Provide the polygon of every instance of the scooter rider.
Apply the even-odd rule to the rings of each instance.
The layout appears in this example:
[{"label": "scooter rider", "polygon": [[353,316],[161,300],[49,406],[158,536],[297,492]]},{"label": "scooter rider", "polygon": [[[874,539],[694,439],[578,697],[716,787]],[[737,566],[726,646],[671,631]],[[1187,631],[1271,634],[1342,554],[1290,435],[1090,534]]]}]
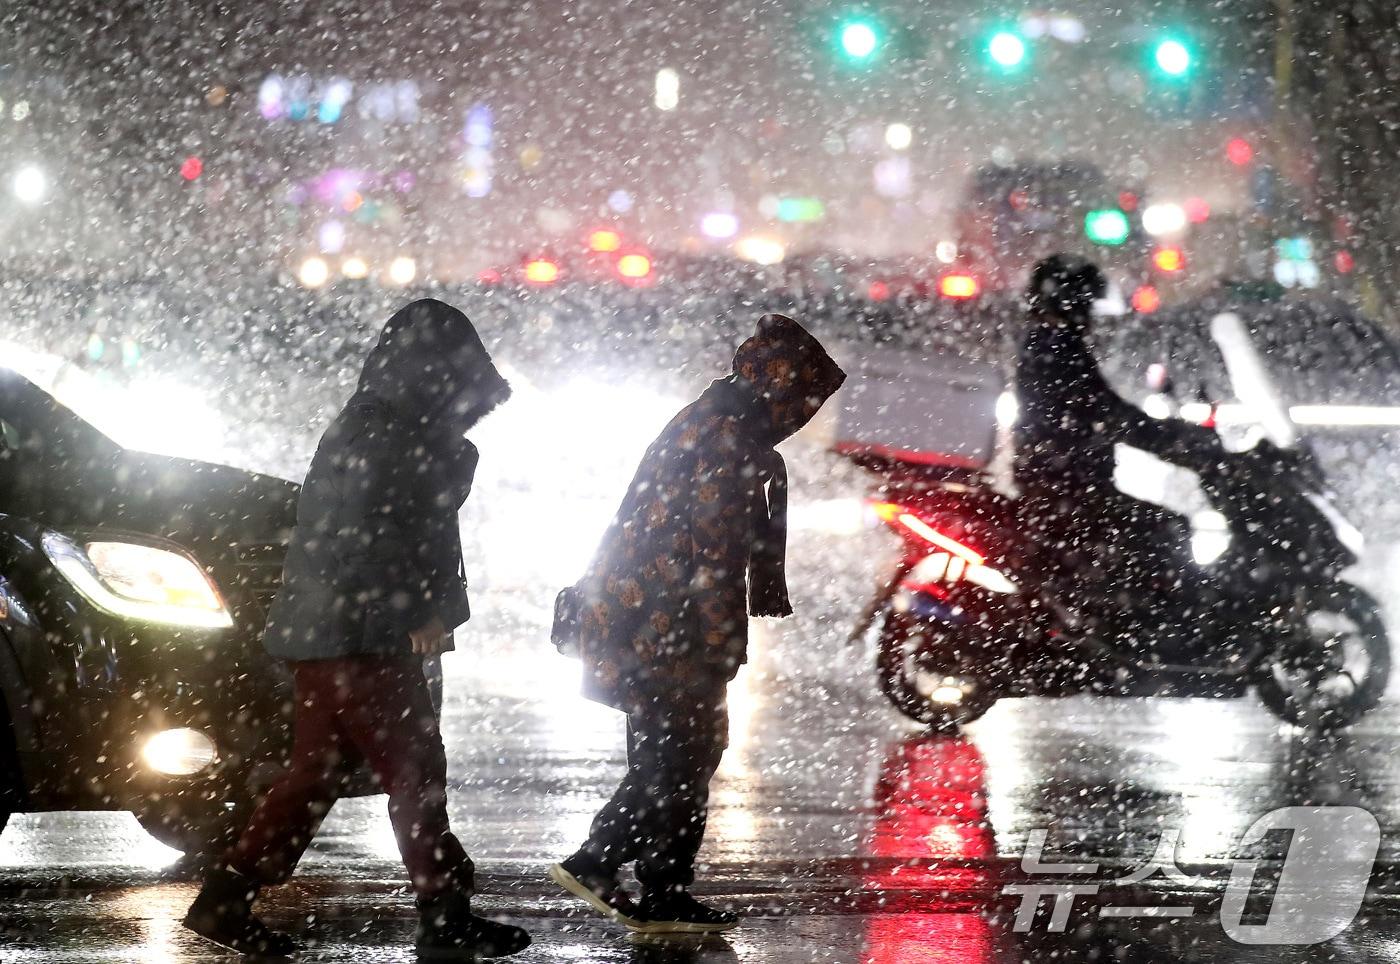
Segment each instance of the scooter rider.
[{"label": "scooter rider", "polygon": [[1020,408],[1013,435],[1013,465],[1023,519],[1038,529],[1038,542],[1047,549],[1052,573],[1063,577],[1068,598],[1083,607],[1083,594],[1096,584],[1119,604],[1109,608],[1132,619],[1141,615],[1160,627],[1149,611],[1169,598],[1179,614],[1184,600],[1183,583],[1190,583],[1189,526],[1183,517],[1120,492],[1114,485],[1115,445],[1120,443],[1152,453],[1163,460],[1195,470],[1220,461],[1226,455],[1216,432],[1175,419],[1154,419],[1118,395],[1103,376],[1089,344],[1095,302],[1106,296],[1107,282],[1098,266],[1074,256],[1054,255],[1036,264],[1027,291],[1028,323],[1017,361],[1015,385]]}]

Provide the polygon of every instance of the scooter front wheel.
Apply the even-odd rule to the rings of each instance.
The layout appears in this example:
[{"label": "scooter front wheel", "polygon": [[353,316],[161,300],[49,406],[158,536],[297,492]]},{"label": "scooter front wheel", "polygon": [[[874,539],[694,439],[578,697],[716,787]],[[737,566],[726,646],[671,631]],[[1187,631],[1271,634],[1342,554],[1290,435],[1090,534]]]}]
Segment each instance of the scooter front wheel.
[{"label": "scooter front wheel", "polygon": [[949,660],[919,658],[926,653],[954,653],[958,651],[958,642],[954,633],[923,621],[911,621],[896,613],[886,613],[878,642],[877,675],[883,693],[902,714],[939,732],[952,732],[984,715],[996,701],[997,696],[984,682]]},{"label": "scooter front wheel", "polygon": [[1285,646],[1266,669],[1256,689],[1268,710],[1292,725],[1324,730],[1348,727],[1376,705],[1384,693],[1390,676],[1391,658],[1388,636],[1378,603],[1364,591],[1348,583],[1339,582],[1312,593],[1301,605],[1293,632],[1297,643]]}]

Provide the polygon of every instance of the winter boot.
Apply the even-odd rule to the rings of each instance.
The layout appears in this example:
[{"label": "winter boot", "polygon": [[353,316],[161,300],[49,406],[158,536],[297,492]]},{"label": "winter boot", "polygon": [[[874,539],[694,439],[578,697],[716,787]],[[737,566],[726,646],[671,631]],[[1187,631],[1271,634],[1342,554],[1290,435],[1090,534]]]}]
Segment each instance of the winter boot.
[{"label": "winter boot", "polygon": [[551,879],[569,893],[585,901],[601,914],[630,927],[638,926],[641,922],[635,904],[613,875],[609,874],[586,856],[581,854],[576,854],[550,867],[549,874]]},{"label": "winter boot", "polygon": [[183,926],[211,942],[246,955],[265,957],[286,957],[296,952],[298,946],[290,937],[272,930],[251,913],[251,908],[261,887],[251,879],[226,868],[215,867],[207,873],[201,890],[183,920]]},{"label": "winter boot", "polygon": [[420,920],[417,933],[417,952],[420,960],[437,961],[469,961],[481,958],[503,957],[519,952],[530,945],[531,939],[523,929],[482,918],[471,913],[469,896],[461,890],[453,889],[435,898],[419,901]]},{"label": "winter boot", "polygon": [[641,922],[629,925],[633,931],[644,934],[711,934],[732,930],[738,926],[739,918],[736,914],[711,908],[698,901],[683,888],[670,888],[657,891],[647,890],[636,907]]}]

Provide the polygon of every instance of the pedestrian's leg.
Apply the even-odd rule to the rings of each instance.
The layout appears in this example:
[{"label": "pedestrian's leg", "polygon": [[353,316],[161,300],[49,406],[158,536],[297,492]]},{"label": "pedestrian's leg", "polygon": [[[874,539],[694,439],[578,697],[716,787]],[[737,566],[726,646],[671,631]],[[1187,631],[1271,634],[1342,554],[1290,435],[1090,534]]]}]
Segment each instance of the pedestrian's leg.
[{"label": "pedestrian's leg", "polygon": [[282,883],[291,875],[337,795],[343,751],[335,722],[336,708],[335,677],[342,660],[294,663],[294,741],[290,768],[261,800],[236,844],[229,850],[225,861],[232,870],[264,885]]},{"label": "pedestrian's leg", "polygon": [[644,776],[638,770],[639,759],[638,733],[629,716],[627,728],[627,771],[610,801],[599,811],[592,823],[588,839],[574,854],[549,869],[550,877],[568,892],[590,904],[594,909],[611,918],[630,925],[637,923],[636,908],[631,897],[617,880],[621,865],[637,857],[643,839],[639,824],[640,799]]},{"label": "pedestrian's leg", "polygon": [[643,791],[648,805],[642,819],[644,843],[637,860],[636,873],[644,891],[637,910],[642,923],[637,929],[646,933],[710,933],[728,930],[738,925],[737,915],[707,906],[694,899],[687,890],[694,879],[694,862],[705,831],[710,783],[727,743],[727,718],[722,693],[711,700],[646,721],[646,728],[652,739],[643,744],[649,757],[642,765],[650,777]]},{"label": "pedestrian's leg", "polygon": [[342,735],[364,756],[389,797],[388,810],[398,847],[419,898],[431,898],[453,888],[470,893],[473,887],[473,867],[464,849],[450,830],[447,808],[445,752],[419,658],[360,660],[339,720]]},{"label": "pedestrian's leg", "polygon": [[627,771],[612,797],[596,815],[591,825],[588,838],[578,853],[592,863],[593,869],[614,879],[622,866],[637,857],[642,843],[638,812],[645,806],[641,791],[647,777],[639,768],[645,756],[639,745],[640,735],[630,716],[627,725]]},{"label": "pedestrian's leg", "polygon": [[347,688],[347,699],[338,720],[343,735],[366,758],[389,797],[389,815],[402,856],[416,892],[420,918],[416,940],[419,957],[496,957],[512,954],[528,946],[531,938],[523,929],[472,915],[470,904],[474,884],[472,864],[456,837],[450,831],[447,808],[445,752],[419,657],[361,660]]},{"label": "pedestrian's leg", "polygon": [[294,665],[295,689],[294,743],[291,767],[259,804],[238,842],[225,855],[224,865],[212,867],[206,875],[200,891],[183,920],[184,926],[210,941],[245,954],[284,956],[296,951],[296,944],[288,937],[271,930],[251,912],[262,884],[281,883],[291,874],[334,799],[340,751],[335,724],[336,702],[333,661]]},{"label": "pedestrian's leg", "polygon": [[685,889],[694,881],[694,861],[703,839],[708,813],[709,786],[727,743],[727,720],[723,706],[704,705],[645,722],[644,757],[640,767],[646,776],[640,820],[644,841],[637,855],[636,875],[646,893]]}]

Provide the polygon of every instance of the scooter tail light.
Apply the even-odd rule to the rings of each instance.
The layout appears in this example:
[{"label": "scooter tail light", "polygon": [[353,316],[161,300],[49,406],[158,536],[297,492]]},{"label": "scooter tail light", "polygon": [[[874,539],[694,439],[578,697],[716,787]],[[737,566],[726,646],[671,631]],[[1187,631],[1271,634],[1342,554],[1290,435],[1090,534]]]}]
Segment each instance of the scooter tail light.
[{"label": "scooter tail light", "polygon": [[935,550],[926,553],[910,573],[908,583],[920,589],[942,596],[938,586],[967,582],[997,593],[1015,593],[1019,591],[1015,583],[999,570],[987,565],[985,556],[973,548],[941,531],[912,512],[908,507],[892,502],[877,502],[870,505],[875,515],[902,535],[916,542],[921,548]]},{"label": "scooter tail light", "polygon": [[893,527],[902,534],[911,535],[928,544],[949,553],[965,565],[982,565],[985,561],[985,556],[971,547],[939,530],[915,514],[908,508],[897,503],[881,502],[871,505],[876,517]]},{"label": "scooter tail light", "polygon": [[904,582],[906,588],[929,593],[940,599],[947,599],[947,594],[943,587],[960,583],[970,584],[998,594],[1016,594],[1019,588],[1001,571],[985,564],[975,565],[949,553],[938,551],[926,556],[912,569]]}]

